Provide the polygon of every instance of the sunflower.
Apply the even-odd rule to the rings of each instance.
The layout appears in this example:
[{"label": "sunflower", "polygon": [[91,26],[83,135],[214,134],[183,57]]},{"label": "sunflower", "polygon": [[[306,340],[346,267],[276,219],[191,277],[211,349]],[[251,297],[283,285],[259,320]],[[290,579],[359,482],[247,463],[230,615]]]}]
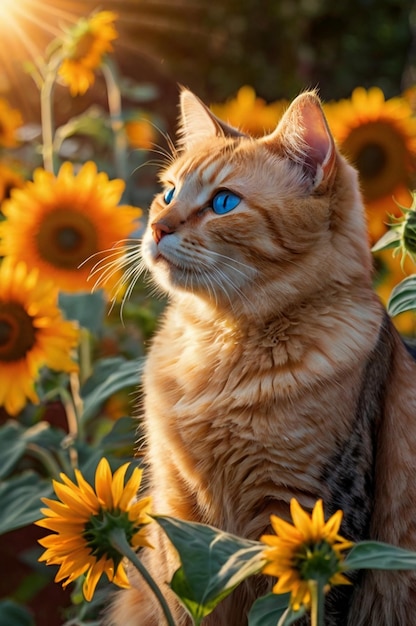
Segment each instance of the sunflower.
[{"label": "sunflower", "polygon": [[77,366],[70,357],[71,350],[78,344],[78,331],[74,324],[63,319],[57,304],[57,291],[52,283],[40,279],[37,269],[28,270],[22,262],[15,264],[7,257],[1,262],[0,269],[0,403],[10,415],[16,415],[24,408],[28,400],[36,404],[39,400],[34,385],[40,369],[45,366],[58,371],[77,371]]},{"label": "sunflower", "polygon": [[[124,189],[124,183],[121,179],[109,180],[107,174],[98,171],[94,162],[88,162],[74,175],[72,163],[67,162],[62,165],[57,177],[41,168],[35,170],[33,182],[29,180],[23,188],[12,190],[11,198],[3,203],[3,213],[7,219],[0,224],[0,254],[24,260],[29,267],[37,266],[42,275],[55,281],[61,290],[71,292],[82,290],[90,291],[91,287],[87,282],[92,269],[98,261],[104,259],[111,249],[112,259],[120,252],[121,257],[124,250],[121,243],[135,228],[135,221],[141,214],[141,210],[130,206],[117,206]],[[119,277],[115,271],[110,288],[116,284]]]},{"label": "sunflower", "polygon": [[10,197],[11,190],[14,188],[19,188],[23,187],[24,183],[24,178],[20,175],[16,169],[7,165],[0,163],[0,204],[5,200]]},{"label": "sunflower", "polygon": [[399,185],[408,185],[415,172],[416,140],[416,120],[412,115],[412,109],[406,98],[398,97],[386,100],[381,89],[374,87],[368,90],[358,87],[353,92],[350,100],[342,100],[336,103],[329,103],[324,106],[329,125],[343,153],[358,169],[365,201],[372,201],[387,195],[392,196]]},{"label": "sunflower", "polygon": [[268,561],[262,572],[279,578],[272,591],[277,594],[291,592],[291,606],[297,611],[301,606],[310,607],[311,603],[310,581],[324,578],[326,585],[350,584],[349,580],[342,574],[343,568],[343,562],[342,551],[351,548],[354,544],[342,538],[338,533],[342,519],[342,511],[337,511],[326,523],[324,519],[323,507],[321,499],[316,503],[311,516],[303,510],[296,500],[292,499],[290,505],[291,514],[294,526],[276,516],[271,515],[271,525],[277,535],[263,535],[260,540],[268,546],[263,553],[263,557]]},{"label": "sunflower", "polygon": [[91,601],[98,583],[102,575],[106,574],[108,580],[123,588],[130,587],[123,558],[111,543],[111,534],[116,529],[122,529],[130,545],[136,549],[142,546],[148,546],[145,525],[149,523],[150,501],[148,497],[135,501],[135,497],[141,482],[142,470],[135,468],[126,483],[125,476],[130,463],[123,464],[112,474],[108,461],[102,457],[97,467],[95,475],[95,489],[87,482],[79,470],[75,470],[76,484],[64,474],[60,474],[61,482],[53,481],[54,489],[59,501],[46,498],[41,499],[49,508],[40,509],[45,517],[34,523],[54,532],[38,541],[46,550],[39,559],[49,565],[60,565],[55,582],[63,581],[63,588],[84,574],[83,592],[86,599]]},{"label": "sunflower", "polygon": [[21,127],[23,122],[21,114],[17,109],[12,108],[6,99],[0,97],[0,147],[11,148],[15,147],[19,144],[17,137],[16,131]]},{"label": "sunflower", "polygon": [[287,106],[287,101],[283,100],[278,101],[268,104],[262,99],[256,96],[254,89],[250,86],[244,86],[239,89],[235,98],[229,100],[223,104],[215,104],[211,105],[211,109],[215,115],[231,125],[240,129],[254,136],[262,136],[265,132],[269,132],[274,129]]},{"label": "sunflower", "polygon": [[58,74],[64,84],[68,86],[72,96],[85,93],[94,82],[95,78],[94,72],[99,68],[105,55],[113,50],[112,41],[116,39],[118,35],[114,25],[117,15],[111,11],[100,11],[86,18],[81,18],[73,28],[68,31],[62,46],[63,61],[58,70]]}]

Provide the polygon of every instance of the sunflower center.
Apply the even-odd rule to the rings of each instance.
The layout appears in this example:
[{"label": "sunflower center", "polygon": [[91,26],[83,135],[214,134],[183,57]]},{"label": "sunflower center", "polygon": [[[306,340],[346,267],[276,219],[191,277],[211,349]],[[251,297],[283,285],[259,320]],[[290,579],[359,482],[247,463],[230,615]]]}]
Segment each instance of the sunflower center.
[{"label": "sunflower center", "polygon": [[132,522],[129,518],[127,512],[117,510],[111,511],[103,509],[97,514],[91,516],[85,526],[83,536],[94,557],[99,560],[103,557],[112,559],[116,568],[123,558],[110,542],[110,532],[117,528],[121,528],[126,535],[126,539],[130,544],[132,538],[137,531],[137,527]]},{"label": "sunflower center", "polygon": [[0,302],[0,362],[10,362],[17,361],[25,357],[28,351],[35,345],[36,339],[36,329],[34,328],[32,319],[26,312],[22,306],[17,303],[9,302]]},{"label": "sunflower center", "polygon": [[358,169],[362,178],[366,179],[370,179],[379,175],[383,170],[386,164],[387,156],[385,152],[381,146],[377,144],[369,144],[364,146],[357,156],[356,161],[356,166]]},{"label": "sunflower center", "polygon": [[295,562],[295,567],[299,572],[301,580],[319,579],[329,582],[330,578],[340,571],[338,556],[331,546],[326,540],[320,542],[302,545],[300,552],[296,557]]},{"label": "sunflower center", "polygon": [[342,144],[342,151],[358,169],[363,193],[366,200],[373,200],[393,193],[397,185],[401,183],[406,183],[408,175],[406,137],[400,129],[385,121],[378,121],[360,125],[352,130]]},{"label": "sunflower center", "polygon": [[73,60],[79,61],[87,56],[91,50],[93,44],[96,38],[92,32],[88,31],[82,35],[77,42],[74,50],[71,56]]},{"label": "sunflower center", "polygon": [[57,209],[45,216],[37,234],[37,245],[40,256],[50,264],[61,269],[76,270],[82,262],[98,251],[97,231],[89,219],[82,214],[69,209]]}]

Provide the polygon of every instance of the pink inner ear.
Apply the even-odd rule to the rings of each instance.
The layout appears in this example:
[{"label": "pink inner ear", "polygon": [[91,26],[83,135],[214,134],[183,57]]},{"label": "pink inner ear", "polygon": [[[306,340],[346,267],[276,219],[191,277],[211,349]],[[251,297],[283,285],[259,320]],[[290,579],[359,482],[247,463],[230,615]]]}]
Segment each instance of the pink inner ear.
[{"label": "pink inner ear", "polygon": [[[319,105],[315,102],[307,99],[302,105],[300,113],[302,121],[302,135],[310,158],[316,165],[320,165],[324,168],[331,163],[334,152],[334,146],[332,138],[322,111]],[[311,149],[309,152],[308,147]]]}]

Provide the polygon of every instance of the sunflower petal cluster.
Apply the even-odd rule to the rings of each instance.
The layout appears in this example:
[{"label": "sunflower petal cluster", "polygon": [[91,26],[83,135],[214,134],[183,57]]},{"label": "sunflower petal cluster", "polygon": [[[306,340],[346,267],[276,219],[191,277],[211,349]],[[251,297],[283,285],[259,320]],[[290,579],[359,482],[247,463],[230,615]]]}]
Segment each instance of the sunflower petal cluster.
[{"label": "sunflower petal cluster", "polygon": [[11,107],[8,101],[4,98],[0,98],[0,147],[8,148],[12,148],[17,146],[19,142],[18,141],[16,131],[23,125],[23,120],[20,111]]},{"label": "sunflower petal cluster", "polygon": [[46,366],[57,371],[72,372],[79,368],[71,357],[71,353],[78,343],[78,329],[73,323],[63,319],[57,303],[58,295],[56,287],[49,281],[41,280],[39,272],[36,268],[29,270],[23,262],[14,263],[9,257],[1,261],[0,270],[0,403],[10,415],[16,415],[24,408],[28,400],[36,404],[39,400],[35,387],[35,383],[42,367]]},{"label": "sunflower petal cluster", "polygon": [[49,507],[40,510],[45,517],[35,523],[53,533],[38,541],[46,549],[39,559],[49,565],[58,565],[59,569],[54,582],[60,582],[65,587],[84,574],[83,591],[86,600],[91,601],[101,576],[105,574],[109,581],[121,587],[126,588],[130,587],[122,555],[111,545],[111,531],[122,528],[130,545],[134,548],[150,546],[146,538],[146,526],[151,520],[150,515],[151,500],[148,496],[137,501],[135,497],[140,485],[143,470],[134,468],[129,479],[125,481],[126,473],[131,463],[122,464],[113,474],[107,460],[103,457],[96,468],[94,489],[86,480],[79,469],[75,469],[75,482],[63,473],[60,475],[61,481],[53,480],[53,486],[59,501],[43,497],[42,502]]},{"label": "sunflower petal cluster", "polygon": [[263,535],[260,540],[268,546],[262,553],[267,562],[263,569],[263,573],[279,578],[272,591],[277,594],[291,592],[291,606],[297,611],[301,606],[310,607],[311,601],[310,581],[324,578],[327,586],[351,583],[343,574],[343,559],[342,552],[352,547],[353,543],[346,540],[338,534],[342,518],[342,511],[338,511],[325,523],[322,500],[318,500],[310,516],[295,499],[291,499],[290,508],[293,525],[276,516],[271,515],[271,525],[277,535]]},{"label": "sunflower petal cluster", "polygon": [[396,97],[386,100],[381,88],[373,87],[367,90],[358,86],[353,92],[351,98],[324,105],[324,110],[332,132],[339,145],[341,150],[358,169],[365,202],[371,202],[387,196],[392,196],[398,188],[408,185],[415,168],[416,150],[416,121],[410,104],[406,98]]},{"label": "sunflower petal cluster", "polygon": [[[54,281],[61,290],[69,292],[91,291],[91,285],[88,281],[92,268],[111,253],[113,261],[124,253],[123,241],[138,227],[137,220],[142,213],[140,209],[126,205],[118,206],[126,184],[120,179],[109,180],[106,173],[97,171],[96,163],[90,161],[84,164],[76,174],[71,162],[65,162],[61,167],[57,176],[41,168],[35,170],[32,181],[27,181],[21,189],[13,189],[10,198],[3,203],[2,212],[7,219],[0,223],[0,254],[24,261],[29,267],[38,267],[41,275]],[[111,292],[121,275],[116,271],[111,274],[107,287]]]},{"label": "sunflower petal cluster", "polygon": [[58,70],[58,74],[64,84],[68,86],[72,96],[84,94],[95,81],[95,72],[100,66],[105,55],[113,50],[112,42],[119,36],[114,25],[117,15],[111,11],[100,11],[84,19],[80,19],[74,27],[68,31],[62,47],[63,61]]},{"label": "sunflower petal cluster", "polygon": [[212,104],[211,108],[215,115],[227,123],[242,130],[254,136],[261,136],[265,133],[273,130],[288,105],[287,100],[279,100],[269,104],[257,96],[254,90],[251,86],[245,85],[239,89],[235,97],[222,104]]},{"label": "sunflower petal cluster", "polygon": [[0,206],[2,202],[10,197],[11,190],[14,188],[21,188],[24,184],[24,180],[23,176],[19,173],[18,169],[4,162],[0,162]]}]

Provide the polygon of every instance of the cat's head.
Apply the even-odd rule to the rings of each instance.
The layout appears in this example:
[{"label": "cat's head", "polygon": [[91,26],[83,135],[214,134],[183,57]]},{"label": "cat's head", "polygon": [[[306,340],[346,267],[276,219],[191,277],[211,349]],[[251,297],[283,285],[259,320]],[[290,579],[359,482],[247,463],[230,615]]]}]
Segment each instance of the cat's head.
[{"label": "cat's head", "polygon": [[259,139],[252,138],[219,121],[200,100],[188,90],[182,90],[181,97],[179,152],[161,175],[162,191],[154,197],[142,246],[143,258],[157,284],[170,294],[189,293],[213,304],[240,314],[283,309],[332,283],[340,285],[362,280],[369,282],[371,263],[356,173],[339,154],[326,122],[318,97],[315,92],[304,93],[294,100],[273,132]]}]

